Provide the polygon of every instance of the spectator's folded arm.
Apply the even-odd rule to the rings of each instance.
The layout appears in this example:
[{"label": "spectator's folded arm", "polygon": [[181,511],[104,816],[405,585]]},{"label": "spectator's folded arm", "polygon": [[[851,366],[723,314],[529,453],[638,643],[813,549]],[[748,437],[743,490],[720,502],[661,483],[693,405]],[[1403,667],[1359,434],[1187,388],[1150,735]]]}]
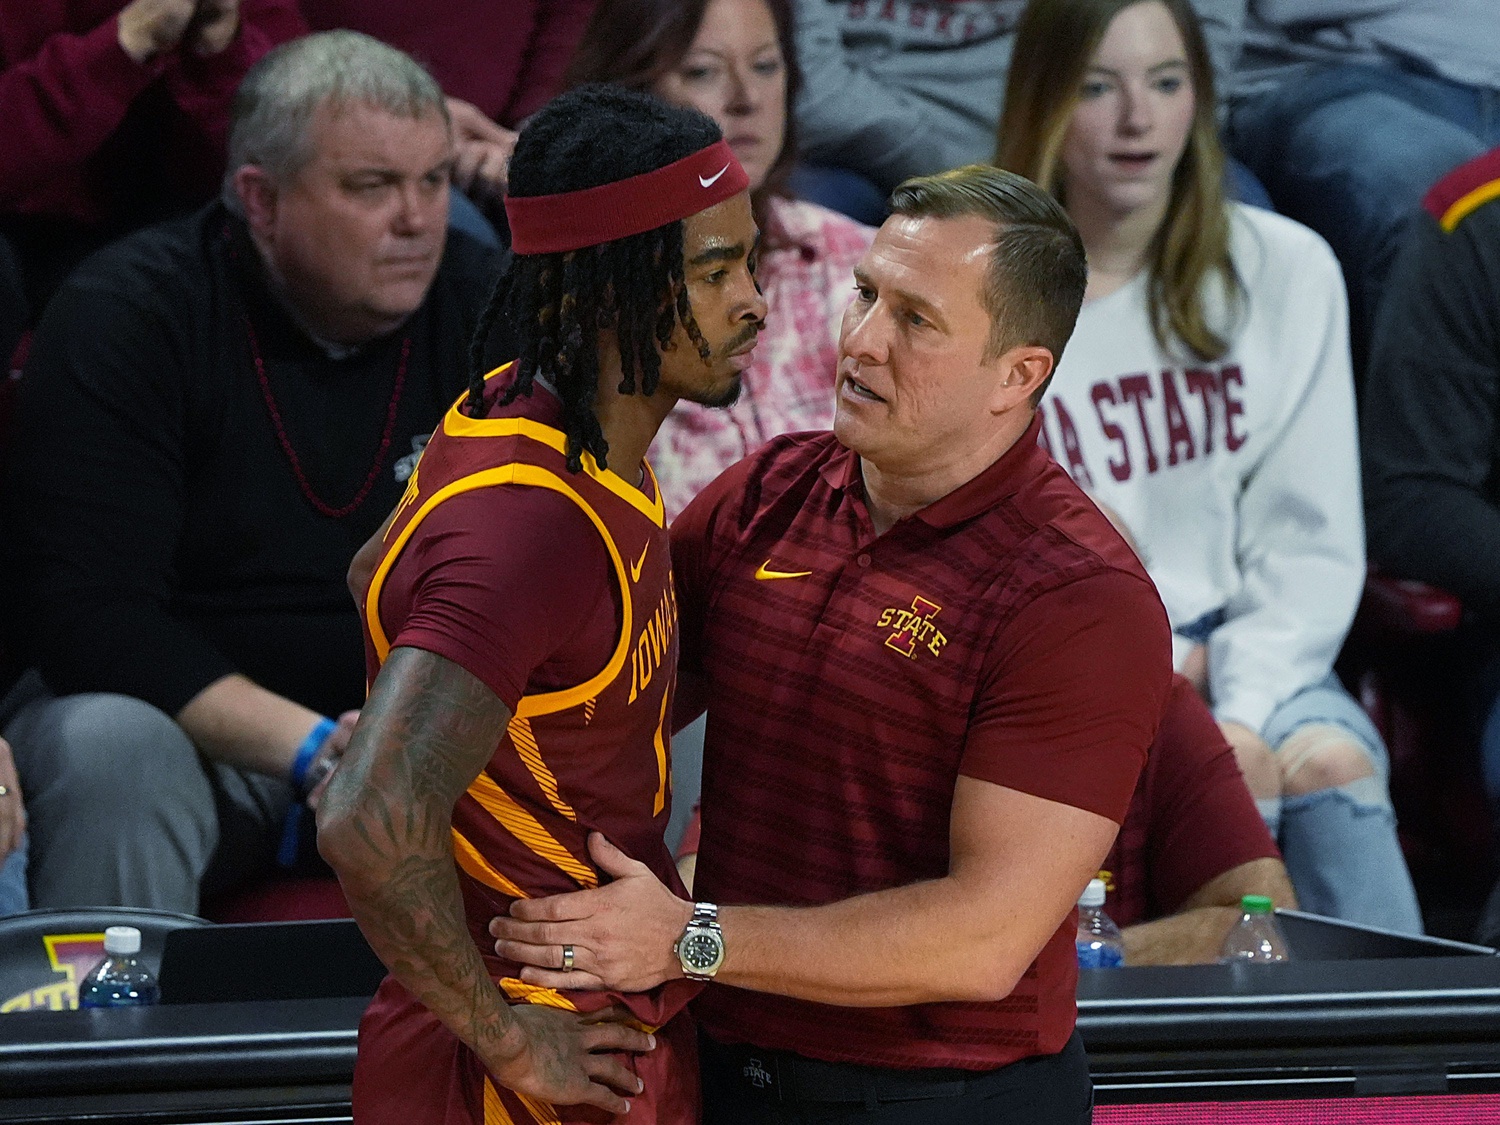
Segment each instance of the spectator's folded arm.
[{"label": "spectator's folded arm", "polygon": [[9,209],[61,173],[76,171],[119,126],[132,102],[161,72],[160,64],[137,65],[120,47],[116,19],[112,18],[82,35],[59,33],[48,38],[34,57],[6,63],[0,71],[0,208]]},{"label": "spectator's folded arm", "polygon": [[167,85],[173,99],[184,112],[195,121],[216,147],[221,148],[227,143],[233,98],[247,71],[274,47],[308,33],[309,29],[294,0],[241,0],[239,31],[226,49],[216,54],[201,57],[187,50],[178,53],[166,72]]},{"label": "spectator's folded arm", "polygon": [[596,0],[547,0],[537,6],[536,22],[509,103],[500,114],[500,120],[511,128],[519,128],[522,122],[560,91],[565,70],[582,37],[596,4]]}]

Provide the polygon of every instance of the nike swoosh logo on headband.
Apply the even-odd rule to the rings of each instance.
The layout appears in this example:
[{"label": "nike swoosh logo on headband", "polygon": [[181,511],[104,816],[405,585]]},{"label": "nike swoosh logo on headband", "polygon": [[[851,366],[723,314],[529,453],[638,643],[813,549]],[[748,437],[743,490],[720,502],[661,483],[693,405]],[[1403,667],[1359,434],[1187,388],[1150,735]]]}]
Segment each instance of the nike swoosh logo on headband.
[{"label": "nike swoosh logo on headband", "polygon": [[730,164],[726,164],[720,171],[711,177],[705,178],[700,175],[699,180],[702,187],[706,189],[709,188],[723,176],[730,166]]}]

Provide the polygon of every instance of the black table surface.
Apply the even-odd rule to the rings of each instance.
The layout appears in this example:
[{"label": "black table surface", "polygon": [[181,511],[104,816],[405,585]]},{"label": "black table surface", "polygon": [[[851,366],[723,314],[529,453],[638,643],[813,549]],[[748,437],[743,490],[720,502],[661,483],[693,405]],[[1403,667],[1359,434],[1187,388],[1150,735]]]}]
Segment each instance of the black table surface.
[{"label": "black table surface", "polygon": [[[1079,1026],[1087,1046],[1100,1101],[1140,1100],[1141,1090],[1179,1099],[1259,1082],[1277,1084],[1287,1092],[1390,1093],[1500,1089],[1500,957],[1436,957],[1388,960],[1085,971],[1079,982]],[[309,1110],[295,1120],[346,1120],[359,1017],[367,1001],[359,996],[326,999],[174,1004],[146,1008],[17,1013],[0,1017],[0,1121],[43,1120],[64,1110],[122,1112],[139,1101],[161,1121],[231,1121],[242,1108],[280,1106],[325,1107],[331,1117]]]}]

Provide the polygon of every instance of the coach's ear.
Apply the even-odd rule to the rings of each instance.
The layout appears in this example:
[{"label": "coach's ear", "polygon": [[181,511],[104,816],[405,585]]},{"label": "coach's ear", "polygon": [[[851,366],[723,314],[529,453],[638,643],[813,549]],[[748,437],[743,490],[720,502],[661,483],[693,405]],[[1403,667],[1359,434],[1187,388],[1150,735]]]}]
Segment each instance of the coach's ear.
[{"label": "coach's ear", "polygon": [[1009,350],[993,361],[998,374],[990,404],[991,412],[996,415],[1008,413],[1020,407],[1033,408],[1035,399],[1050,378],[1055,366],[1054,357],[1048,348],[1034,345],[1022,345]]}]

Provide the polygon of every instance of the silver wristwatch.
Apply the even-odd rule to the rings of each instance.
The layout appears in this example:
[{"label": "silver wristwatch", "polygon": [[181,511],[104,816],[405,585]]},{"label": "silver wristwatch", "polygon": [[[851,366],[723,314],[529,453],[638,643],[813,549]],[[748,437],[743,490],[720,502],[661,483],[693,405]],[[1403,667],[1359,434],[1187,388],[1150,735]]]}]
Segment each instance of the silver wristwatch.
[{"label": "silver wristwatch", "polygon": [[718,907],[711,903],[695,903],[693,914],[682,935],[675,944],[674,949],[684,975],[690,979],[702,981],[712,980],[722,964],[726,954],[722,930],[717,920]]}]

